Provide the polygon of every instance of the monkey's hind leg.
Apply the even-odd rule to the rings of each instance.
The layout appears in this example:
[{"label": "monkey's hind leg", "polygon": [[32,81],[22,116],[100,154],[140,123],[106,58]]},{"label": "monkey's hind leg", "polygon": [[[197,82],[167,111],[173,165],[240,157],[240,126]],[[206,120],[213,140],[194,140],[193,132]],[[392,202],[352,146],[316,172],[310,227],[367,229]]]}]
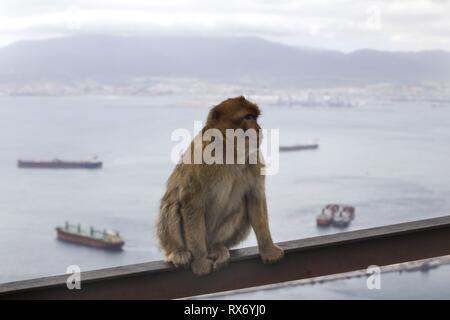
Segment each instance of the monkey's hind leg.
[{"label": "monkey's hind leg", "polygon": [[250,225],[247,218],[242,212],[242,214],[236,213],[232,218],[232,220],[225,223],[214,233],[214,237],[213,244],[208,250],[209,254],[208,257],[213,260],[214,260],[213,269],[217,270],[228,265],[230,258],[229,248],[239,243],[246,238],[248,234],[250,229]]},{"label": "monkey's hind leg", "polygon": [[209,251],[208,258],[212,259],[214,261],[213,265],[213,269],[216,270],[220,269],[225,266],[229,264],[230,256],[229,251],[227,247],[223,245],[214,245]]},{"label": "monkey's hind leg", "polygon": [[181,225],[181,219],[177,209],[178,206],[174,205],[162,208],[162,217],[158,225],[158,233],[161,246],[165,252],[165,261],[173,264],[177,267],[188,267],[192,259],[192,254],[186,247]]}]

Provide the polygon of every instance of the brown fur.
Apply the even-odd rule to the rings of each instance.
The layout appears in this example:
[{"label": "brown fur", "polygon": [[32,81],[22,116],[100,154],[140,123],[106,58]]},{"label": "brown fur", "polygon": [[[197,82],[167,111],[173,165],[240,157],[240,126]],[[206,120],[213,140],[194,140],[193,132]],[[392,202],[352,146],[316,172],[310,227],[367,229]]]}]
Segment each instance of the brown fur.
[{"label": "brown fur", "polygon": [[[227,264],[230,256],[228,249],[244,240],[252,227],[256,235],[261,256],[265,264],[282,259],[283,251],[272,242],[268,223],[264,176],[259,174],[262,165],[259,161],[257,164],[178,164],[167,182],[167,190],[162,199],[157,229],[160,244],[166,255],[166,260],[177,266],[190,266],[195,274],[206,274]],[[219,129],[225,134],[225,129],[259,129],[256,119],[260,114],[259,107],[242,97],[224,100],[210,111],[204,130],[211,128]],[[193,141],[190,148],[187,152],[193,152]],[[250,113],[254,118],[247,119]]]}]

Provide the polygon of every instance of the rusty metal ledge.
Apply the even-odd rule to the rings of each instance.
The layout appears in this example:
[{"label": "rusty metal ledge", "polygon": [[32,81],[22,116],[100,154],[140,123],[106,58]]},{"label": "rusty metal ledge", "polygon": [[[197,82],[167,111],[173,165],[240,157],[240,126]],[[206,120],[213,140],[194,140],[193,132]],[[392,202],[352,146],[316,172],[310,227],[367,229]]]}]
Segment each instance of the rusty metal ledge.
[{"label": "rusty metal ledge", "polygon": [[130,265],[85,272],[81,274],[81,290],[68,290],[66,286],[67,275],[54,276],[29,280],[0,284],[0,299],[172,299],[270,284],[338,273],[364,269],[371,265],[380,266],[440,256],[450,254],[450,216],[436,218],[310,238],[279,243],[286,253],[285,258],[274,265],[264,265],[260,260],[256,246],[231,251],[231,264],[224,269],[210,275],[201,277],[195,276],[188,270],[177,269],[161,261]]}]

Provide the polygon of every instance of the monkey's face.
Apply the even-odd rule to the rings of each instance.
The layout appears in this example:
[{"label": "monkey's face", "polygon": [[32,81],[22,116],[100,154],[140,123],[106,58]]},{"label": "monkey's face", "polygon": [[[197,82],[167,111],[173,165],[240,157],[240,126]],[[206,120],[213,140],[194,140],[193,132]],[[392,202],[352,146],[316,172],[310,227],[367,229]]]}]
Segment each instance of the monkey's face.
[{"label": "monkey's face", "polygon": [[[257,154],[261,142],[262,136],[261,128],[258,123],[258,118],[260,114],[260,110],[258,106],[242,97],[228,99],[211,109],[205,128],[208,129],[212,128],[219,129],[226,139],[233,139],[235,148],[235,158],[244,159],[248,159],[250,155]],[[231,137],[229,136],[230,130],[231,129]],[[244,145],[240,144],[244,140]],[[238,161],[235,163],[244,163]]]},{"label": "monkey's face", "polygon": [[258,123],[258,118],[260,114],[260,111],[258,106],[242,97],[233,99],[229,99],[233,102],[231,109],[235,109],[227,114],[232,118],[232,121],[235,129],[242,129],[245,131],[250,130],[248,129],[259,131],[261,128]]},{"label": "monkey's face", "polygon": [[261,128],[257,122],[258,115],[251,113],[247,113],[242,117],[241,122],[240,128],[241,128],[245,131],[249,129],[252,129],[257,131],[261,129]]},{"label": "monkey's face", "polygon": [[252,129],[257,131],[261,129],[258,123],[258,118],[260,114],[259,106],[247,100],[243,96],[236,98],[228,99],[212,109],[208,117],[208,123],[210,127],[232,129],[242,129],[245,131]]}]

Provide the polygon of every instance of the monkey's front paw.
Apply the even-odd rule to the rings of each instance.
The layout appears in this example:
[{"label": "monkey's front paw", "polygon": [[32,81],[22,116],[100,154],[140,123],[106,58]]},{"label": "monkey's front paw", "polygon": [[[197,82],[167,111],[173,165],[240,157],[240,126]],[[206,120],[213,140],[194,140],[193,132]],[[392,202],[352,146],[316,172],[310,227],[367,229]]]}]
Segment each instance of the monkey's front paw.
[{"label": "monkey's front paw", "polygon": [[197,275],[204,275],[208,274],[212,271],[213,267],[213,261],[207,258],[203,258],[199,259],[194,259],[191,264],[191,268],[193,272]]},{"label": "monkey's front paw", "polygon": [[166,257],[166,261],[173,263],[176,267],[187,267],[189,264],[192,258],[191,252],[187,250],[178,250],[180,251],[175,251],[171,253]]},{"label": "monkey's front paw", "polygon": [[213,267],[214,270],[218,270],[227,265],[230,259],[230,257],[229,250],[224,246],[220,246],[222,247],[217,248],[208,255],[208,257],[214,260]]},{"label": "monkey's front paw", "polygon": [[275,245],[272,246],[267,248],[266,248],[260,252],[263,262],[267,264],[273,263],[279,260],[284,257],[284,252],[279,246]]}]

